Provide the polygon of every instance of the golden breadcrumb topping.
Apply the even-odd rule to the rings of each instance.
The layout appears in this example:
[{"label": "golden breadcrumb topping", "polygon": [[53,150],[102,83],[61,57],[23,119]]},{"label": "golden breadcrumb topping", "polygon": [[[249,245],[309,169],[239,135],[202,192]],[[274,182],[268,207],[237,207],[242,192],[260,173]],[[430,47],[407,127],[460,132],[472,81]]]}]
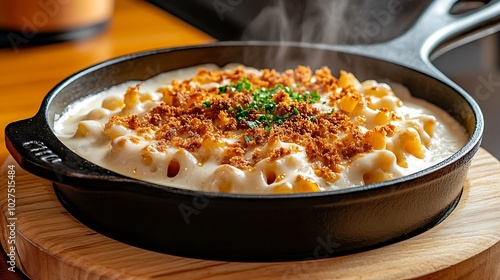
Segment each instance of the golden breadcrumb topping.
[{"label": "golden breadcrumb topping", "polygon": [[[366,153],[377,148],[377,134],[387,138],[394,134],[395,127],[390,121],[399,119],[398,115],[388,108],[382,106],[377,108],[380,122],[371,129],[364,127],[366,119],[360,112],[363,108],[372,106],[372,97],[359,92],[353,85],[340,80],[348,78],[348,73],[341,71],[341,78],[335,78],[326,66],[313,72],[309,67],[300,66],[295,69],[282,72],[266,69],[257,73],[246,71],[244,67],[238,67],[231,70],[210,70],[201,68],[193,78],[182,81],[175,81],[160,90],[163,95],[163,102],[142,115],[131,114],[111,117],[105,127],[120,125],[135,131],[138,136],[151,137],[159,143],[154,148],[161,152],[170,147],[178,147],[190,151],[201,162],[208,161],[206,148],[223,147],[224,151],[220,164],[228,164],[243,170],[252,170],[257,162],[267,158],[272,162],[297,151],[298,147],[294,145],[285,147],[278,145],[274,149],[272,143],[292,143],[303,147],[309,161],[316,175],[328,181],[336,180],[341,169],[341,164],[361,153]],[[138,86],[129,88],[125,96],[125,107],[149,97],[140,95]],[[375,97],[377,88],[372,88]]]}]

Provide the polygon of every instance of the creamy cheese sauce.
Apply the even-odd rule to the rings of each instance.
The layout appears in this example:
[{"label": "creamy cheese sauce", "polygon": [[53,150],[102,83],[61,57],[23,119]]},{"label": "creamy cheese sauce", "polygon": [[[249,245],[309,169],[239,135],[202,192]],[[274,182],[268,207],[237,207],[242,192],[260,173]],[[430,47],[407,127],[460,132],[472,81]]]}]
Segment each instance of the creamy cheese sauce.
[{"label": "creamy cheese sauce", "polygon": [[[112,127],[119,136],[111,140],[103,131],[110,117],[117,114],[136,114],[140,116],[162,102],[162,95],[158,90],[167,86],[174,80],[185,80],[195,76],[199,67],[218,70],[216,65],[202,65],[161,74],[145,81],[132,81],[112,87],[100,93],[87,97],[72,104],[55,122],[54,131],[61,141],[77,154],[98,165],[123,175],[155,183],[187,189],[213,191],[224,191],[238,193],[281,193],[277,189],[292,189],[294,184],[303,179],[314,182],[321,191],[353,187],[380,180],[381,175],[385,181],[413,173],[431,166],[452,155],[466,143],[467,137],[464,128],[440,108],[425,101],[412,97],[406,88],[398,84],[390,84],[396,96],[375,97],[374,106],[390,107],[402,117],[402,121],[393,121],[397,131],[411,131],[424,143],[423,154],[421,158],[405,152],[398,155],[399,147],[407,144],[401,142],[401,137],[387,137],[384,148],[357,155],[348,161],[344,162],[338,178],[332,182],[316,175],[308,160],[304,147],[293,143],[276,142],[267,144],[264,149],[272,149],[278,147],[293,148],[294,152],[274,161],[264,159],[257,163],[252,170],[242,170],[227,164],[221,165],[220,161],[224,153],[224,148],[216,145],[206,148],[207,160],[201,161],[187,150],[171,147],[161,152],[152,150],[148,155],[148,164],[144,164],[144,151],[154,140],[138,137],[135,141],[131,141],[130,136],[135,136],[135,132],[122,126]],[[114,109],[107,109],[102,106],[123,100],[126,90],[140,83],[139,92],[147,98],[128,109],[119,106]],[[375,109],[365,108],[361,113],[364,119],[363,128],[367,130],[375,127]],[[326,113],[332,108],[319,102],[313,106]],[[422,129],[426,124],[433,125],[432,137]],[[361,91],[363,87],[370,87],[370,82],[355,84]],[[221,86],[216,83],[202,85],[207,88]],[[248,72],[259,74],[258,70],[246,68]],[[222,139],[228,143],[234,143],[235,139]],[[236,65],[227,65],[225,69],[232,69]],[[397,106],[399,99],[403,102],[404,106]],[[403,158],[405,163],[396,164]],[[112,104],[104,107],[113,108]],[[177,169],[170,173],[170,168]]]}]

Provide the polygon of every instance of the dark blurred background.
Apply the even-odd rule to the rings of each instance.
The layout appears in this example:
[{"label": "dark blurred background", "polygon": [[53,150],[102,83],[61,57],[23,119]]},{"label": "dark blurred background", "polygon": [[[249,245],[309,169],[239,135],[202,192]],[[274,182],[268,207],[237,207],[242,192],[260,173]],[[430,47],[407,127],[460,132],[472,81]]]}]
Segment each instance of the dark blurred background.
[{"label": "dark blurred background", "polygon": [[[220,40],[278,40],[312,42],[316,43],[357,44],[380,42],[388,40],[399,35],[410,26],[430,1],[395,0],[377,1],[351,0],[244,0],[148,0],[152,3],[166,10]],[[382,28],[370,28],[374,25]]]}]

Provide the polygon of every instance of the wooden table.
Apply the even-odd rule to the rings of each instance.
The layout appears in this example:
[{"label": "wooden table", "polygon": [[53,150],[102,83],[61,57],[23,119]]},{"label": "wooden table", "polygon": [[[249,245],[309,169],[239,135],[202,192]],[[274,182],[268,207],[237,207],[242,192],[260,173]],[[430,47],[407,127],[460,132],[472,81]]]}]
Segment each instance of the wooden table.
[{"label": "wooden table", "polygon": [[[8,123],[33,116],[38,109],[42,99],[51,88],[66,77],[81,69],[102,61],[119,56],[135,52],[168,47],[207,43],[215,40],[211,37],[162,10],[144,1],[136,0],[116,0],[115,13],[109,27],[98,35],[91,38],[79,41],[32,47],[22,47],[17,52],[12,48],[0,49],[0,162],[4,161],[8,155],[5,145],[4,129]],[[22,279],[7,271],[5,256],[2,252],[0,259],[0,279]]]}]

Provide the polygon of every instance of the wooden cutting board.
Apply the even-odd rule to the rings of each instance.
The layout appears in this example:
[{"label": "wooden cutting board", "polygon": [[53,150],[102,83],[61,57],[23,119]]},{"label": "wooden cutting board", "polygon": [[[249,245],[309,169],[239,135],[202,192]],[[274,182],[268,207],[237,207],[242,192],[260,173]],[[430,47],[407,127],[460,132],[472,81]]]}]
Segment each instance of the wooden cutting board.
[{"label": "wooden cutting board", "polygon": [[[443,222],[426,232],[407,240],[377,249],[347,256],[318,260],[273,263],[208,261],[174,256],[148,251],[124,244],[97,233],[80,223],[67,212],[56,198],[50,182],[23,171],[10,157],[0,171],[0,203],[2,211],[0,226],[2,230],[2,246],[9,253],[9,218],[15,218],[15,259],[17,267],[32,279],[243,279],[410,279],[500,279],[500,163],[482,148],[474,158],[462,198],[454,212]],[[15,213],[11,217],[7,200],[8,178],[8,165],[15,165]]]}]

